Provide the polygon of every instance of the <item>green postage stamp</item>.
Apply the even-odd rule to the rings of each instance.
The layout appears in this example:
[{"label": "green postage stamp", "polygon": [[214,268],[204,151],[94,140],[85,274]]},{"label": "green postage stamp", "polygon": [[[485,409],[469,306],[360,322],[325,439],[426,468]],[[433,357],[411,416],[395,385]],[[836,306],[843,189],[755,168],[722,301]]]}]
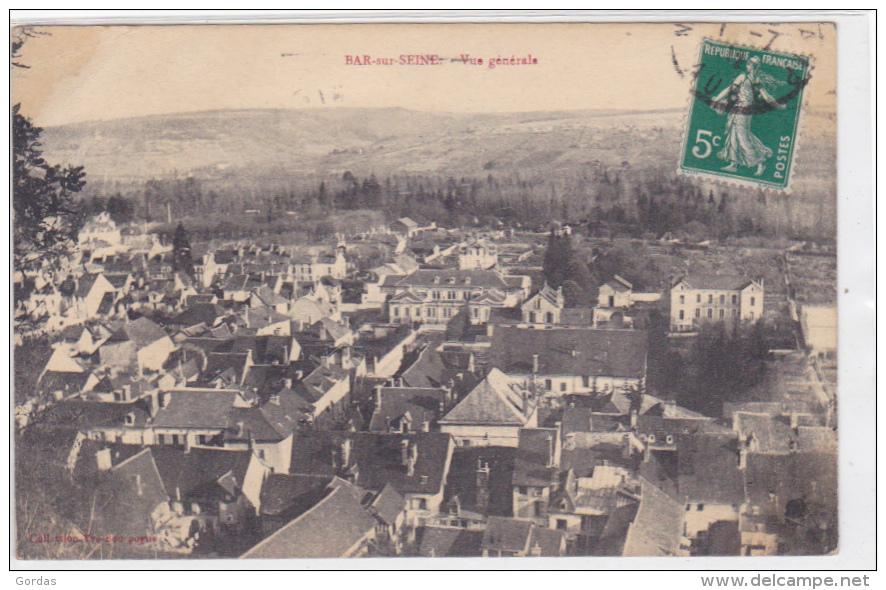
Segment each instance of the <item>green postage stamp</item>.
[{"label": "green postage stamp", "polygon": [[789,54],[704,39],[701,46],[680,160],[679,172],[783,191],[788,191],[793,167],[804,88],[810,79],[810,60],[808,56]]}]

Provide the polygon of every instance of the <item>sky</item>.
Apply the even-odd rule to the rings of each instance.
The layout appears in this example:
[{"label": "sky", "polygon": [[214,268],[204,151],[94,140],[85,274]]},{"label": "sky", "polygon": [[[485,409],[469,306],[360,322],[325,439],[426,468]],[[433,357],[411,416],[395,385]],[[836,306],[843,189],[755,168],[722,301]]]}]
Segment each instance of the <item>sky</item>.
[{"label": "sky", "polygon": [[[418,111],[505,112],[599,109],[638,110],[683,109],[688,105],[692,71],[701,39],[707,37],[760,47],[773,40],[771,49],[813,56],[815,70],[805,98],[810,107],[834,108],[836,80],[836,34],[832,24],[672,24],[382,24],[326,25],[56,26],[39,29],[50,34],[29,38],[20,55],[28,69],[12,68],[12,98],[37,125],[50,126],[77,122],[207,110],[400,107]],[[447,62],[433,66],[399,65],[400,56],[421,54],[459,59],[463,54],[484,60],[483,66]],[[395,65],[348,65],[348,56],[394,59]],[[531,55],[537,64],[488,66],[490,58],[527,58]]]}]

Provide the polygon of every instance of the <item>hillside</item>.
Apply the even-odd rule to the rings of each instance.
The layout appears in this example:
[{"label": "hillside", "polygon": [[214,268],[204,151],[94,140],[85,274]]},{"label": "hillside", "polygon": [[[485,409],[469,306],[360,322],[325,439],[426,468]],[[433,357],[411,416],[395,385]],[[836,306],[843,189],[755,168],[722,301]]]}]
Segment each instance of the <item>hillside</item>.
[{"label": "hillside", "polygon": [[[49,161],[83,164],[94,189],[140,195],[147,180],[194,175],[205,187],[245,203],[271,193],[295,193],[315,188],[320,181],[340,179],[346,170],[358,177],[404,175],[483,179],[491,174],[498,178],[518,178],[575,200],[601,194],[587,180],[602,170],[620,171],[621,181],[633,185],[655,177],[672,176],[676,169],[685,114],[681,111],[639,112],[572,111],[568,112],[483,114],[456,113],[422,113],[393,107],[388,109],[340,109],[217,111],[84,123],[45,129],[44,143]],[[806,113],[802,128],[809,130],[801,137],[793,198],[776,209],[756,211],[755,217],[803,218],[799,225],[810,227],[836,217],[835,115],[831,112]],[[751,199],[754,192],[737,189]]]}]

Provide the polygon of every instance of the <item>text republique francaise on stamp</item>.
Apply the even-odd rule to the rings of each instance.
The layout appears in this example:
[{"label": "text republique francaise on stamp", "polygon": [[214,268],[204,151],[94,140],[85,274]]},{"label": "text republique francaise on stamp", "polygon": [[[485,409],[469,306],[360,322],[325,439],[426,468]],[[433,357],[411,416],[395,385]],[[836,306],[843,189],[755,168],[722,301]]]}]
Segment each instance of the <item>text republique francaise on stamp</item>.
[{"label": "text republique francaise on stamp", "polygon": [[784,191],[789,189],[797,143],[804,89],[810,77],[810,57],[771,51],[706,39],[702,43],[689,109],[678,172]]}]

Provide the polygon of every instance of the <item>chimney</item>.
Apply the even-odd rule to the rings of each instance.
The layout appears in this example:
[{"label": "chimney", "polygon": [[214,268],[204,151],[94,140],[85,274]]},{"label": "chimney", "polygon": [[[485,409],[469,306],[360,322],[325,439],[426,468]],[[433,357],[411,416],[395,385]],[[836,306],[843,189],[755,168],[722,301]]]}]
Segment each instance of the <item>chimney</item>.
[{"label": "chimney", "polygon": [[625,433],[622,438],[622,457],[626,459],[631,458],[633,450],[630,438],[630,434]]},{"label": "chimney", "polygon": [[143,494],[143,490],[141,478],[141,474],[136,474],[136,478],[135,481],[137,490],[137,494],[138,496],[142,496]]},{"label": "chimney", "polygon": [[532,370],[533,374],[537,374],[539,369],[539,355],[537,354],[533,354],[533,363]]},{"label": "chimney", "polygon": [[430,422],[426,420],[422,422],[422,432],[430,432]]},{"label": "chimney", "polygon": [[485,513],[485,511],[488,507],[489,503],[489,481],[490,471],[488,462],[478,458],[477,462],[476,477],[476,486],[477,490],[476,503],[477,507],[481,513]]},{"label": "chimney", "polygon": [[352,447],[352,440],[349,438],[345,438],[341,445],[342,468],[346,470],[350,462],[350,458]]},{"label": "chimney", "polygon": [[108,447],[97,452],[95,456],[96,457],[97,467],[99,471],[109,471],[112,466],[111,455],[111,451]]},{"label": "chimney", "polygon": [[631,429],[636,429],[637,427],[638,417],[637,410],[631,410],[630,413],[630,423]]},{"label": "chimney", "polygon": [[799,417],[797,412],[791,412],[790,415],[790,428],[794,430],[797,430],[799,425]]},{"label": "chimney", "polygon": [[286,389],[291,389],[293,384],[293,382],[292,378],[286,378],[284,381],[284,385]]},{"label": "chimney", "polygon": [[747,454],[748,452],[746,444],[741,444],[739,452],[739,469],[742,470],[746,469],[747,465]]},{"label": "chimney", "polygon": [[409,461],[409,440],[405,438],[400,442],[401,446],[401,463],[404,467],[408,465]]},{"label": "chimney", "polygon": [[167,408],[169,404],[171,396],[171,392],[162,392],[159,394],[160,400],[160,408],[163,409]]},{"label": "chimney", "polygon": [[408,448],[409,452],[407,467],[407,476],[413,476],[415,472],[415,466],[417,461],[418,451],[417,444],[412,443]]}]

